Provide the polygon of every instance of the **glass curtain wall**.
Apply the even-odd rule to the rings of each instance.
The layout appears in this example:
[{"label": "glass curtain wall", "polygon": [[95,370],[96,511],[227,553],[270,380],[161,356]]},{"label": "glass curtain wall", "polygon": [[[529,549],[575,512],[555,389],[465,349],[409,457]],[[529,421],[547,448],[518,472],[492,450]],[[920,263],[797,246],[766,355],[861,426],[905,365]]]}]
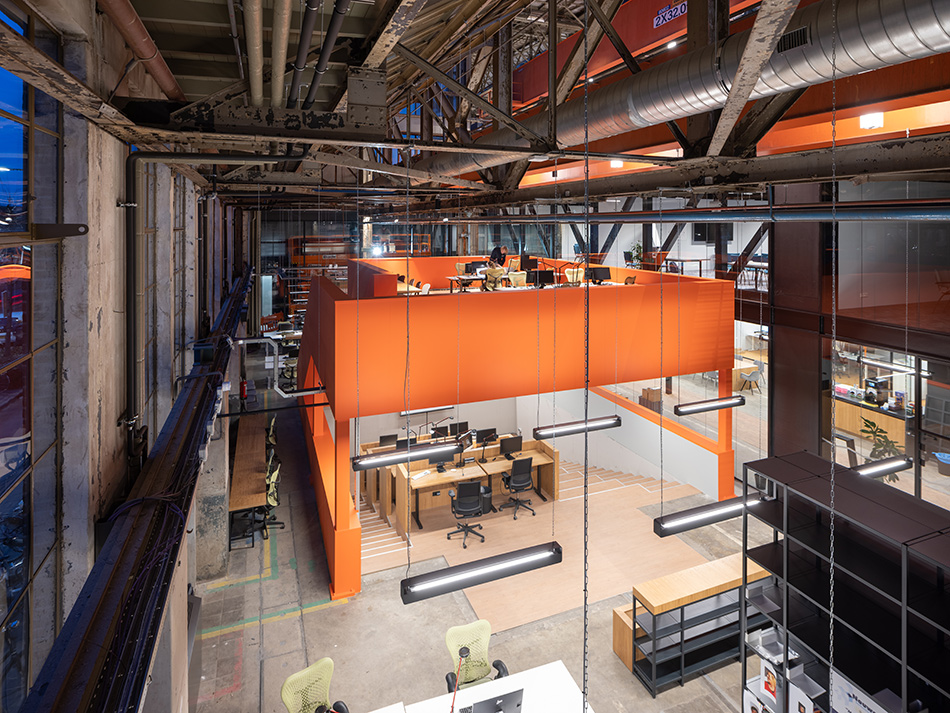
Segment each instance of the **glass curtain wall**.
[{"label": "glass curtain wall", "polygon": [[[61,221],[62,112],[59,103],[0,68],[0,711],[18,711],[51,646],[61,618],[59,594],[60,532],[60,385],[61,361],[60,244],[31,241],[31,225],[38,223],[53,223]],[[61,40],[50,28],[12,3],[0,0],[0,20],[7,28],[32,40],[37,47],[57,61],[61,61]]]}]

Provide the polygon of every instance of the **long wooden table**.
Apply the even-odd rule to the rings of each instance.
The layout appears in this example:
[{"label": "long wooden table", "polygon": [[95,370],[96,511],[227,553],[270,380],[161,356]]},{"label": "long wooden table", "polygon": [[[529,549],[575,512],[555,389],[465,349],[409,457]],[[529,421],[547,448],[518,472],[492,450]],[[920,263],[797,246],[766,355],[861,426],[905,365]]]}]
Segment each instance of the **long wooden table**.
[{"label": "long wooden table", "polygon": [[229,494],[229,514],[232,518],[235,513],[243,512],[267,505],[267,494],[266,477],[267,473],[266,450],[266,414],[246,414],[241,416],[238,423],[238,433]]}]

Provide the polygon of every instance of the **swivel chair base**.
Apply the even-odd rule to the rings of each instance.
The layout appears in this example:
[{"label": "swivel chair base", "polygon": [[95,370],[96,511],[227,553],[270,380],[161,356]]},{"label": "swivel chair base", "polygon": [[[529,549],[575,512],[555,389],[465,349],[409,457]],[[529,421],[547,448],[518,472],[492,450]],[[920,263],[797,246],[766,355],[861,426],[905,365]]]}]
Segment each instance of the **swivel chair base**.
[{"label": "swivel chair base", "polygon": [[447,539],[451,539],[455,535],[462,533],[463,535],[463,548],[468,548],[466,543],[468,535],[470,534],[479,538],[484,542],[485,538],[482,534],[476,531],[476,529],[482,529],[482,524],[477,524],[471,525],[463,523],[459,523],[454,531],[447,533]]},{"label": "swivel chair base", "polygon": [[517,520],[517,514],[519,509],[523,508],[531,512],[534,517],[536,514],[535,510],[530,505],[532,501],[530,499],[522,500],[512,496],[508,501],[500,506],[498,510],[502,510],[506,508],[514,508],[514,514],[513,519]]}]

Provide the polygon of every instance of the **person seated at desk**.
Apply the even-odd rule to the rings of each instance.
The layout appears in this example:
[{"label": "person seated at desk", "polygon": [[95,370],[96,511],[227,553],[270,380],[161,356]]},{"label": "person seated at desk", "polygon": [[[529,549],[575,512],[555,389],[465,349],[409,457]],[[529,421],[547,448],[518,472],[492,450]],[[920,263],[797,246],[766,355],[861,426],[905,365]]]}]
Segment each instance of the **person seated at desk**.
[{"label": "person seated at desk", "polygon": [[502,245],[496,245],[491,252],[489,259],[489,267],[503,267],[507,259],[508,250],[506,246]]}]

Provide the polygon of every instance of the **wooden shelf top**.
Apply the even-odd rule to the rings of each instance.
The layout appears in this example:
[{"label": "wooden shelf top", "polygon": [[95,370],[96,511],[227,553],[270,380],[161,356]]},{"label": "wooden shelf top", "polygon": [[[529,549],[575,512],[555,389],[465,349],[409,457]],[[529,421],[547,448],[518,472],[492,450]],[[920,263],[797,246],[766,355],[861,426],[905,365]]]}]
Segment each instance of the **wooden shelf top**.
[{"label": "wooden shelf top", "polygon": [[267,414],[246,414],[239,417],[238,432],[229,498],[229,512],[233,512],[266,506],[266,472],[267,468],[265,440],[267,421]]},{"label": "wooden shelf top", "polygon": [[[704,563],[687,569],[634,585],[632,589],[634,597],[654,615],[669,611],[739,587],[742,581],[742,553],[737,553],[724,558]],[[748,582],[753,582],[768,576],[768,572],[750,560],[748,564]]]}]

